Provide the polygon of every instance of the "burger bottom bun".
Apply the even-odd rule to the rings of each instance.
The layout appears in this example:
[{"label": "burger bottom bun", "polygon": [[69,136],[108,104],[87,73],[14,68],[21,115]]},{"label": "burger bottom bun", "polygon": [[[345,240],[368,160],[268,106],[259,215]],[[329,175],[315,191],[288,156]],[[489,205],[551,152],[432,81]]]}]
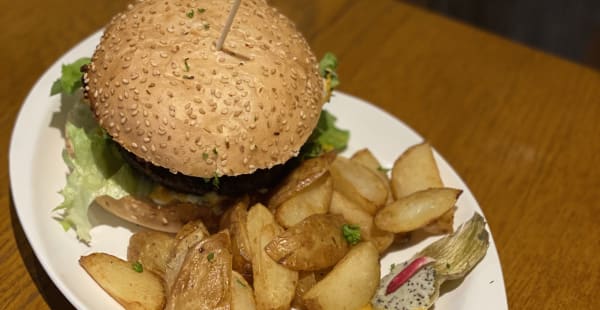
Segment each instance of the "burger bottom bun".
[{"label": "burger bottom bun", "polygon": [[201,219],[210,232],[214,232],[218,230],[220,214],[232,203],[230,200],[224,199],[217,200],[209,205],[200,205],[192,203],[175,201],[164,205],[160,205],[150,200],[131,196],[126,196],[119,199],[115,199],[109,196],[101,196],[95,199],[95,203],[100,206],[105,210],[122,219],[149,229],[170,233],[176,233],[187,223],[191,221]]}]

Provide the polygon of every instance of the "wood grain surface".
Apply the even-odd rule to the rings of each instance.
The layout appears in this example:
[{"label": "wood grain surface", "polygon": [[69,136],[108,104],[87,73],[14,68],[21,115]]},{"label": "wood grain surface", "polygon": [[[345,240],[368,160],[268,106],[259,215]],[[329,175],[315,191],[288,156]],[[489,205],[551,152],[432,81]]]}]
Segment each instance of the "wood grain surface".
[{"label": "wood grain surface", "polygon": [[[333,50],[340,59],[341,90],[372,102],[406,122],[428,140],[445,157],[468,184],[484,210],[495,238],[503,267],[509,306],[513,309],[600,309],[597,291],[600,287],[600,213],[600,73],[516,44],[453,21],[392,0],[365,1],[337,0],[273,0],[273,4],[295,21],[318,55]],[[0,13],[0,41],[4,45],[0,50],[0,89],[2,109],[0,116],[0,157],[5,164],[0,181],[0,309],[67,309],[71,306],[52,283],[35,257],[24,235],[11,200],[7,158],[11,130],[20,105],[38,77],[64,52],[105,24],[112,15],[126,6],[126,1],[104,1],[31,0],[6,3]]]}]

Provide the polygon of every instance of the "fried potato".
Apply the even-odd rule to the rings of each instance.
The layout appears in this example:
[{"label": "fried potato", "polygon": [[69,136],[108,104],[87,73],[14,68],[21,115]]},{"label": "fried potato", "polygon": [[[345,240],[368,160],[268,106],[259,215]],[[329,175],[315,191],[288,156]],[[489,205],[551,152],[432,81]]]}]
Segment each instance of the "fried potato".
[{"label": "fried potato", "polygon": [[231,287],[232,293],[231,310],[252,310],[256,309],[256,306],[254,296],[253,289],[244,278],[242,275],[235,271],[232,271],[232,280]]},{"label": "fried potato", "polygon": [[373,220],[373,216],[371,215],[358,205],[338,192],[334,191],[331,202],[330,209],[330,214],[340,214],[348,223],[359,226],[361,231],[361,237],[363,240],[372,241],[380,253],[384,253],[394,241],[394,235],[393,233],[381,230],[374,225]]},{"label": "fried potato", "polygon": [[391,174],[391,184],[393,195],[397,200],[412,193],[430,188],[438,188],[443,186],[439,171],[435,160],[431,146],[427,143],[422,143],[408,148],[394,163]]},{"label": "fried potato", "polygon": [[304,305],[303,297],[305,293],[313,287],[317,282],[317,280],[314,272],[309,271],[307,272],[299,272],[299,277],[298,282],[296,287],[294,299],[292,301],[292,307],[299,310],[306,309]]},{"label": "fried potato", "polygon": [[269,224],[275,223],[273,215],[263,204],[257,203],[248,210],[246,228],[247,226],[248,238],[250,246],[249,248],[250,250],[251,260],[254,266],[255,249],[260,248],[258,247],[260,235],[262,228]]},{"label": "fried potato", "polygon": [[176,243],[170,253],[170,255],[166,265],[164,276],[166,292],[170,292],[178,274],[190,249],[194,247],[199,242],[209,236],[208,231],[201,220],[198,220],[189,222],[179,231],[175,237]]},{"label": "fried potato", "polygon": [[131,263],[105,253],[94,253],[79,258],[79,263],[94,280],[113,298],[126,309],[162,309],[165,304],[165,294],[161,279],[155,274],[149,270],[145,270],[138,272],[134,270]]},{"label": "fried potato", "polygon": [[406,232],[421,228],[435,220],[454,207],[455,204],[462,191],[457,189],[449,188],[432,188],[425,190],[416,192],[410,195],[397,200],[393,203],[382,208],[375,217],[375,223],[380,229],[391,232],[398,233]]},{"label": "fried potato", "polygon": [[220,230],[229,229],[232,244],[233,266],[233,270],[237,271],[249,281],[252,279],[251,253],[247,227],[247,218],[248,214],[247,210],[248,206],[248,199],[243,199],[237,203],[224,214],[221,220]]},{"label": "fried potato", "polygon": [[307,187],[327,172],[331,163],[336,157],[336,152],[330,152],[321,156],[305,160],[284,179],[276,189],[272,193],[267,204],[270,210],[276,209],[279,205]]},{"label": "fried potato", "polygon": [[271,259],[267,253],[263,250],[268,243],[284,230],[273,222],[262,227],[259,237],[256,239],[257,243],[253,245],[253,272],[255,295],[257,309],[274,309],[278,310],[289,309],[292,300],[295,294],[295,289],[298,279],[298,272],[288,269]]},{"label": "fried potato", "polygon": [[324,214],[316,214],[310,216],[273,239],[264,249],[271,258],[280,264],[290,269],[300,271],[313,271],[323,269],[334,265],[348,252],[349,248],[348,242],[344,238],[342,232],[342,228],[346,221],[340,215]]},{"label": "fried potato", "polygon": [[165,309],[231,309],[232,256],[230,250],[230,239],[227,231],[223,231],[209,237],[196,244],[187,254],[170,292],[168,296]]},{"label": "fried potato", "polygon": [[308,309],[357,309],[369,303],[379,284],[380,278],[380,271],[379,254],[374,245],[370,242],[362,242],[352,248],[348,253],[333,269],[326,277],[314,285],[304,296],[304,303]]},{"label": "fried potato", "polygon": [[325,174],[308,186],[294,195],[289,199],[283,202],[275,211],[275,217],[278,223],[284,227],[288,228],[298,223],[309,216],[315,214],[323,214],[327,213],[333,189],[333,183],[328,171]]},{"label": "fried potato", "polygon": [[127,254],[128,261],[141,263],[145,269],[149,270],[164,278],[167,263],[170,257],[170,253],[175,246],[176,242],[172,235],[153,231],[142,231],[134,234],[130,237]]},{"label": "fried potato", "polygon": [[423,231],[433,234],[449,234],[453,232],[453,228],[454,216],[457,207],[455,206],[443,214],[438,218],[432,222],[423,227]]},{"label": "fried potato", "polygon": [[385,169],[378,160],[369,149],[365,148],[356,152],[351,156],[350,160],[354,162],[358,163],[366,167],[375,173],[384,183],[388,191],[388,197],[386,203],[391,203],[393,200],[393,196],[391,193],[391,189],[390,180]]},{"label": "fried potato", "polygon": [[298,279],[298,273],[288,269],[271,259],[264,250],[265,246],[274,238],[282,232],[283,230],[275,221],[273,216],[265,206],[261,204],[257,204],[248,209],[247,227],[252,257],[253,281],[257,309],[289,309],[295,291],[295,287]]},{"label": "fried potato", "polygon": [[386,186],[376,174],[364,166],[351,161],[345,157],[338,156],[331,166],[330,171],[333,179],[334,189],[338,191],[357,203],[365,209],[370,214],[375,214],[378,209],[386,203],[388,194]]},{"label": "fried potato", "polygon": [[203,221],[199,219],[195,220],[187,223],[177,232],[174,239],[178,241],[182,240],[187,239],[187,242],[195,242],[192,240],[197,240],[196,242],[201,240],[205,236],[211,235],[210,234]]}]

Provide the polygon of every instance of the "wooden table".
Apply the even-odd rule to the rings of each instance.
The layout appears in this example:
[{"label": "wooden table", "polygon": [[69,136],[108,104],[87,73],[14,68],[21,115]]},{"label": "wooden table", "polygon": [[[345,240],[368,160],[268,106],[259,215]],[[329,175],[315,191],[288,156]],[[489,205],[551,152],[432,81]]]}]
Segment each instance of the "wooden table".
[{"label": "wooden table", "polygon": [[[600,287],[600,115],[600,73],[519,45],[450,20],[392,0],[365,1],[335,0],[277,1],[273,3],[295,21],[318,55],[331,50],[340,57],[341,90],[373,102],[406,122],[424,136],[449,161],[470,187],[484,210],[496,240],[503,267],[510,309],[599,309],[600,303],[597,292]],[[2,161],[7,163],[9,136],[17,112],[27,92],[44,70],[73,45],[98,29],[116,12],[126,6],[125,1],[104,1],[30,0],[15,2],[1,13],[0,49],[2,109],[0,121]],[[8,173],[5,169],[0,180],[0,309],[48,308],[63,309],[71,307],[39,265],[24,235],[11,201]]]}]

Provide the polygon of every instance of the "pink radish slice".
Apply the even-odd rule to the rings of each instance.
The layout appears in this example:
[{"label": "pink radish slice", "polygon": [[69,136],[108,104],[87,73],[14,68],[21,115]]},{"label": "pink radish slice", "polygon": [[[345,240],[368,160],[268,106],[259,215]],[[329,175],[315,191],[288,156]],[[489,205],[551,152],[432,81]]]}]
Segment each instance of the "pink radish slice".
[{"label": "pink radish slice", "polygon": [[424,266],[435,261],[435,259],[429,257],[423,256],[424,257],[419,257],[415,259],[407,266],[401,271],[391,280],[386,289],[386,296],[394,292],[410,279],[410,278]]}]

